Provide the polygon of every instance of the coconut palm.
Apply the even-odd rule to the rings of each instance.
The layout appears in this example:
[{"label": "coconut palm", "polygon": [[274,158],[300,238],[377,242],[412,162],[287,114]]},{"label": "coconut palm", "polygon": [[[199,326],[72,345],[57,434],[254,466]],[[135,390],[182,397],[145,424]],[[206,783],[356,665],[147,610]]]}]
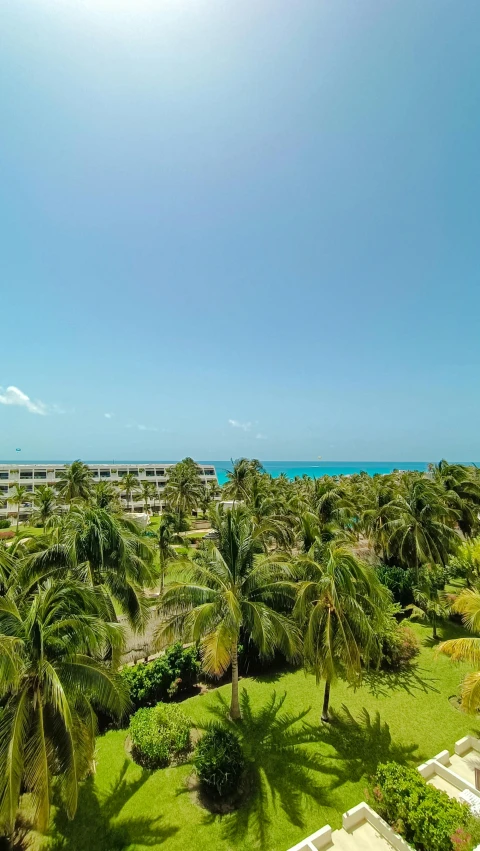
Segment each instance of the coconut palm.
[{"label": "coconut palm", "polygon": [[256,459],[241,458],[234,461],[232,460],[232,470],[226,470],[227,481],[223,487],[223,493],[225,498],[235,501],[242,501],[246,499],[251,479],[263,470],[261,463]]},{"label": "coconut palm", "polygon": [[36,487],[33,498],[35,509],[31,516],[32,523],[36,522],[41,523],[45,531],[47,526],[60,517],[57,501],[57,496],[54,489],[48,485],[41,485]]},{"label": "coconut palm", "polygon": [[91,499],[91,503],[99,508],[107,509],[110,511],[117,511],[121,509],[118,490],[116,486],[113,482],[105,480],[101,480],[98,482],[93,484]]},{"label": "coconut palm", "polygon": [[262,528],[254,525],[247,510],[237,505],[229,510],[220,505],[215,509],[214,526],[217,532],[216,539],[205,543],[195,562],[191,564],[189,581],[174,583],[165,591],[160,611],[164,620],[155,637],[160,647],[179,635],[186,641],[199,641],[205,670],[218,677],[232,666],[232,688],[230,714],[233,719],[240,718],[238,687],[238,646],[241,630],[248,636],[263,657],[271,656],[278,647],[290,659],[297,657],[299,652],[299,632],[289,617],[279,611],[284,607],[290,593],[288,580],[292,577],[287,564],[279,558],[263,555]]},{"label": "coconut palm", "polygon": [[48,825],[54,777],[69,817],[73,819],[77,806],[79,783],[93,766],[95,738],[95,711],[100,708],[118,718],[125,712],[128,703],[122,682],[111,668],[97,660],[107,647],[112,647],[117,657],[124,641],[119,625],[105,622],[101,599],[93,590],[78,582],[48,580],[36,587],[34,594],[8,594],[0,598],[0,694],[3,708],[0,720],[0,820],[10,833],[13,829],[21,794],[28,791],[37,829],[44,830]]},{"label": "coconut palm", "polygon": [[384,623],[390,600],[390,592],[379,582],[374,568],[356,557],[348,547],[334,540],[327,543],[317,540],[309,553],[298,557],[297,566],[300,579],[297,588],[297,596],[293,612],[303,632],[305,661],[315,674],[318,682],[325,681],[322,721],[329,721],[330,686],[340,670],[350,682],[357,683],[361,680],[362,666],[379,659],[381,652],[380,627]]},{"label": "coconut palm", "polygon": [[150,508],[151,500],[155,498],[157,491],[156,487],[154,483],[149,481],[140,482],[138,495],[142,498],[144,505],[144,509],[145,513],[149,514]]},{"label": "coconut palm", "polygon": [[120,487],[122,491],[126,493],[127,502],[130,504],[130,508],[133,513],[133,498],[138,496],[138,485],[139,485],[137,477],[133,473],[129,472],[124,475],[120,481]]},{"label": "coconut palm", "polygon": [[88,504],[73,504],[54,533],[55,539],[46,549],[29,557],[26,561],[22,574],[23,581],[30,584],[47,574],[64,578],[71,575],[101,592],[105,600],[110,620],[116,620],[115,605],[128,617],[131,627],[140,631],[144,628],[148,612],[144,588],[153,586],[156,576],[153,566],[153,549],[134,520]]},{"label": "coconut palm", "polygon": [[[461,615],[463,623],[468,630],[477,634],[480,633],[480,591],[476,589],[464,589],[451,604],[451,611]],[[480,637],[452,639],[441,643],[437,651],[446,655],[456,661],[465,661],[480,668]],[[480,669],[466,676],[462,685],[462,706],[468,713],[476,713],[480,707]]]},{"label": "coconut palm", "polygon": [[480,484],[472,474],[472,469],[460,464],[451,464],[442,459],[438,465],[430,465],[430,473],[442,491],[446,502],[451,508],[455,514],[455,518],[461,531],[465,536],[470,537],[479,529]]},{"label": "coconut palm", "polygon": [[185,461],[181,462],[169,470],[168,479],[165,491],[165,498],[170,508],[178,514],[191,515],[192,511],[198,507],[202,497],[202,483],[199,478],[197,465],[189,459]]},{"label": "coconut palm", "polygon": [[449,556],[460,542],[454,527],[455,512],[447,506],[434,482],[415,474],[406,477],[402,489],[383,510],[384,520],[381,532],[383,547],[392,563],[415,569],[418,577],[420,565],[428,563],[446,564]]},{"label": "coconut palm", "polygon": [[406,610],[409,610],[411,619],[418,620],[428,620],[432,626],[432,636],[434,640],[438,640],[437,629],[437,623],[438,619],[444,619],[449,614],[449,607],[443,592],[445,582],[443,569],[437,566],[426,565],[421,572],[420,582],[419,586],[413,589],[413,594],[415,603],[406,606]]},{"label": "coconut palm", "polygon": [[18,533],[21,508],[22,506],[30,495],[26,487],[16,483],[13,487],[9,494],[8,499],[9,501],[14,503],[17,507],[16,516],[16,529]]},{"label": "coconut palm", "polygon": [[75,460],[71,465],[68,465],[60,471],[56,486],[59,496],[63,503],[69,504],[74,499],[78,499],[89,500],[92,490],[93,476],[89,467],[79,460]]},{"label": "coconut palm", "polygon": [[172,522],[172,518],[167,515],[163,515],[160,519],[158,531],[158,544],[160,575],[160,594],[163,595],[166,571],[171,563],[179,559],[179,554],[174,548],[174,543],[182,543],[183,539],[175,530]]}]

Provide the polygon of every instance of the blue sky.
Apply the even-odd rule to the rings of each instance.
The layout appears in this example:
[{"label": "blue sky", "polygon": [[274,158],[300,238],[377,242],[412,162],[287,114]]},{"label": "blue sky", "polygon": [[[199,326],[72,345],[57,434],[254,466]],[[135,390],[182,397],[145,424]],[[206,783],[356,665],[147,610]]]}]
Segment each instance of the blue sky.
[{"label": "blue sky", "polygon": [[480,157],[480,5],[477,0],[241,0],[2,0],[0,39],[0,266],[3,352],[0,373],[0,458],[11,459],[20,446],[23,458],[174,459],[189,453],[202,460],[247,455],[270,459],[479,459]]}]

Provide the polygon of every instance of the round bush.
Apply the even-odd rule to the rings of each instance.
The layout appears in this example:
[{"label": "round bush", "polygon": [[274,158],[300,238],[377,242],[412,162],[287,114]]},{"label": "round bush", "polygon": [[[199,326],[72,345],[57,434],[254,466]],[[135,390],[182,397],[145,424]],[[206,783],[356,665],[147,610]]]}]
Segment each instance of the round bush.
[{"label": "round bush", "polygon": [[10,519],[6,518],[2,518],[1,520],[0,518],[0,529],[8,529],[10,526]]},{"label": "round bush", "polygon": [[129,730],[132,746],[132,755],[135,761],[146,768],[156,768],[167,765],[173,760],[177,759],[190,749],[190,722],[178,705],[160,703],[156,706],[151,708],[141,708],[131,718]]},{"label": "round bush", "polygon": [[194,755],[194,764],[201,783],[205,785],[209,792],[219,797],[223,797],[232,793],[238,788],[239,782],[245,766],[245,762],[240,742],[234,733],[216,725],[211,725],[198,744]]},{"label": "round bush", "polygon": [[383,654],[382,666],[388,670],[399,670],[409,665],[412,660],[420,652],[420,643],[414,631],[406,624],[401,624],[394,627],[383,639],[382,655]]}]

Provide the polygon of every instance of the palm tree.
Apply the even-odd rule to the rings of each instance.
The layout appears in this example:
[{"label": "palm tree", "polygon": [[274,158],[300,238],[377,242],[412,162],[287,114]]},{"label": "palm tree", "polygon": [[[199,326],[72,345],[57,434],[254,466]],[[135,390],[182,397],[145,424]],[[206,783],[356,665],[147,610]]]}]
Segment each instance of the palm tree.
[{"label": "palm tree", "polygon": [[144,588],[153,586],[156,576],[153,566],[153,549],[135,521],[89,504],[80,503],[72,505],[55,532],[55,540],[44,551],[31,555],[23,568],[22,579],[24,583],[32,583],[47,575],[63,578],[71,575],[102,593],[111,621],[116,620],[115,605],[126,614],[133,629],[140,630],[144,628],[148,613]]},{"label": "palm tree", "polygon": [[138,481],[136,476],[132,473],[128,472],[121,478],[120,485],[121,489],[126,493],[127,503],[130,503],[130,508],[133,513],[133,497],[138,495]]},{"label": "palm tree", "polygon": [[291,592],[288,587],[292,574],[283,560],[262,554],[262,529],[255,526],[246,510],[238,505],[227,511],[221,505],[216,508],[214,520],[217,538],[204,544],[196,562],[192,564],[190,581],[174,583],[164,592],[160,612],[165,620],[156,635],[158,646],[180,635],[186,641],[200,641],[205,671],[218,677],[232,665],[231,719],[237,719],[241,717],[238,690],[238,646],[241,630],[245,632],[263,657],[271,656],[278,647],[290,660],[299,656],[299,632],[291,619],[277,609],[283,608]]},{"label": "palm tree", "polygon": [[349,548],[335,540],[325,544],[318,540],[308,554],[299,556],[297,563],[300,577],[293,613],[299,623],[304,635],[304,654],[307,665],[313,669],[318,683],[322,678],[325,682],[322,721],[328,721],[330,688],[339,670],[344,671],[348,680],[355,683],[361,681],[362,663],[368,666],[369,662],[379,659],[381,653],[380,626],[384,622],[390,597],[388,590],[381,585],[373,567],[357,558]]},{"label": "palm tree", "polygon": [[9,831],[13,830],[21,794],[25,791],[30,794],[37,829],[44,830],[48,825],[52,792],[52,779],[56,778],[56,788],[61,792],[68,816],[73,819],[77,806],[79,783],[92,768],[94,755],[96,710],[101,709],[120,719],[129,703],[122,682],[112,668],[98,661],[106,646],[110,646],[117,657],[124,641],[119,625],[105,622],[101,601],[95,592],[77,581],[47,581],[39,585],[32,595],[10,593],[0,598],[0,692],[3,709],[0,720],[0,819]]},{"label": "palm tree", "polygon": [[226,470],[227,481],[223,487],[223,493],[226,499],[231,499],[235,502],[244,500],[247,495],[249,486],[252,478],[263,470],[261,463],[256,459],[241,458],[234,461],[231,460],[232,466],[232,470]]},{"label": "palm tree", "polygon": [[445,501],[455,513],[456,520],[461,531],[465,536],[470,537],[479,529],[480,485],[472,475],[472,469],[460,464],[451,464],[442,459],[438,465],[430,465],[430,473],[443,492]]},{"label": "palm tree", "polygon": [[68,465],[60,471],[59,477],[56,486],[59,496],[64,503],[69,504],[74,499],[79,499],[88,500],[91,494],[93,481],[92,473],[88,466],[79,460],[75,460],[71,465]]},{"label": "palm tree", "polygon": [[35,510],[32,514],[31,519],[33,523],[38,522],[42,524],[45,531],[48,524],[54,521],[52,520],[59,517],[56,494],[53,488],[48,485],[39,485],[36,489],[33,495],[33,501],[35,506]]},{"label": "palm tree", "polygon": [[416,474],[407,476],[402,489],[383,510],[384,520],[381,532],[385,549],[392,563],[414,568],[419,576],[419,567],[426,563],[435,563],[445,566],[459,539],[453,527],[455,513],[447,506],[434,482]]},{"label": "palm tree", "polygon": [[118,490],[116,486],[113,482],[105,480],[101,480],[93,485],[91,500],[92,504],[100,508],[108,509],[110,511],[117,511],[121,509]]},{"label": "palm tree", "polygon": [[144,509],[145,513],[149,513],[150,506],[150,502],[156,495],[157,491],[156,487],[154,483],[149,481],[141,481],[140,484],[139,494],[142,498],[144,503]]},{"label": "palm tree", "polygon": [[432,623],[432,636],[434,640],[438,640],[437,629],[437,620],[445,618],[448,614],[449,608],[445,600],[445,596],[442,592],[444,587],[444,570],[435,566],[426,565],[422,572],[421,578],[419,586],[413,589],[413,593],[415,604],[406,605],[406,610],[410,610],[410,615],[411,619],[426,619]]},{"label": "palm tree", "polygon": [[18,535],[20,513],[22,505],[24,504],[27,498],[28,492],[26,487],[15,483],[7,499],[17,505],[16,520],[16,530]]},{"label": "palm tree", "polygon": [[158,533],[158,543],[160,574],[160,594],[163,595],[164,589],[166,571],[171,562],[178,560],[179,556],[173,545],[175,543],[182,543],[184,539],[175,531],[171,517],[165,515],[160,518]]},{"label": "palm tree", "polygon": [[[451,606],[451,611],[462,615],[463,623],[468,630],[477,634],[480,632],[480,591],[476,589],[465,589],[458,596]],[[450,639],[439,645],[438,652],[445,654],[455,661],[465,661],[480,668],[480,637]],[[476,713],[480,706],[480,669],[466,676],[462,685],[462,708],[469,713]]]},{"label": "palm tree", "polygon": [[191,515],[192,511],[196,509],[202,498],[202,484],[196,468],[184,462],[181,462],[169,470],[168,480],[165,490],[165,497],[170,507],[180,515]]}]

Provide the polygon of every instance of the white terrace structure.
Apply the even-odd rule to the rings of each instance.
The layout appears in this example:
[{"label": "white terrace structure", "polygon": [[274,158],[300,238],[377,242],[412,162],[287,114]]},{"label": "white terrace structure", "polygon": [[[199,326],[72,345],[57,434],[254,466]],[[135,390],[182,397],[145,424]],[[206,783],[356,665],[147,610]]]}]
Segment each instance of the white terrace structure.
[{"label": "white terrace structure", "polygon": [[[409,845],[364,802],[343,814],[341,829],[335,831],[328,824],[294,846],[288,851],[412,851]],[[473,814],[480,818],[480,739],[468,736],[456,742],[453,755],[446,750],[419,766],[418,770],[427,782],[450,796],[469,806]],[[475,851],[480,851],[479,845]]]},{"label": "white terrace structure", "polygon": [[[17,506],[11,497],[13,492],[13,485],[18,484],[24,486],[28,492],[33,494],[39,485],[49,485],[53,488],[68,464],[0,464],[0,498],[7,499],[7,503],[0,505],[0,518],[16,516]],[[155,485],[157,497],[151,500],[152,509],[158,508],[162,502],[162,495],[168,479],[168,471],[174,464],[156,463],[152,462],[147,464],[136,463],[88,464],[95,482],[108,481],[118,484],[127,473],[132,474],[140,484],[145,480]],[[216,469],[211,465],[199,465],[199,478],[204,483],[217,481]],[[21,507],[20,520],[26,520],[33,509],[33,503],[27,499]],[[140,496],[133,499],[133,511],[143,511],[143,502]],[[126,509],[131,510],[132,506],[130,502]],[[126,494],[122,492],[122,496],[126,501]]]}]

